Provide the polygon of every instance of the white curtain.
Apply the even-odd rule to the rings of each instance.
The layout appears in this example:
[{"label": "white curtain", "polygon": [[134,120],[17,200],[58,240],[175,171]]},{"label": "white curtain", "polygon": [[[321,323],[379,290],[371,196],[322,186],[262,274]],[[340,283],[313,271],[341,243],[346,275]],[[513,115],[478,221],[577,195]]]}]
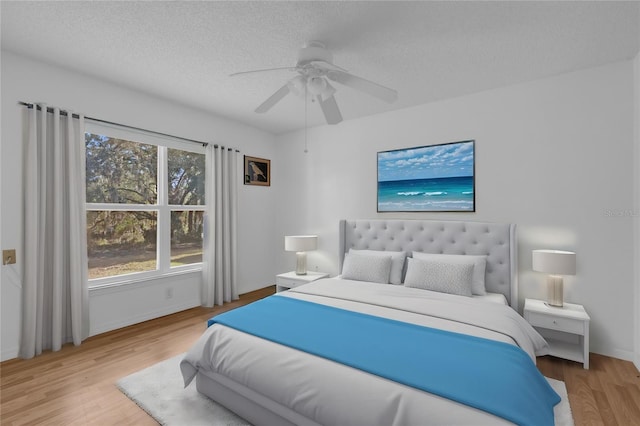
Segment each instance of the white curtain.
[{"label": "white curtain", "polygon": [[72,342],[78,346],[89,334],[87,264],[86,237],[84,115],[78,115],[74,119],[70,111],[65,115],[57,108],[51,108],[49,113],[45,105],[41,105],[39,110],[35,106],[25,111],[27,123],[24,136],[24,240],[21,338],[19,356],[23,358],[31,358],[48,349],[58,351],[64,343]]},{"label": "white curtain", "polygon": [[206,172],[205,193],[207,208],[205,215],[204,253],[203,262],[202,306],[209,307],[238,299],[237,280],[237,210],[238,188],[238,157],[237,150],[209,144],[206,151]]}]

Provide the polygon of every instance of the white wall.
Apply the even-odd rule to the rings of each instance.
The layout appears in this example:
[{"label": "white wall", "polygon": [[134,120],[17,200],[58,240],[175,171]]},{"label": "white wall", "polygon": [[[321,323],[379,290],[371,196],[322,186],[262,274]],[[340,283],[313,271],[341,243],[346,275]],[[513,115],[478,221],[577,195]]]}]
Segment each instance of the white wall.
[{"label": "white wall", "polygon": [[[617,213],[632,210],[634,201],[633,118],[633,63],[629,61],[453,99],[308,130],[309,152],[304,154],[302,131],[279,136],[276,157],[288,166],[278,170],[278,206],[288,206],[277,215],[277,238],[291,232],[318,233],[320,250],[309,253],[309,267],[337,274],[338,220],[344,218],[414,218],[512,222],[518,224],[520,297],[545,298],[544,276],[531,271],[531,250],[538,248],[568,249],[577,251],[578,274],[565,279],[565,301],[584,304],[591,317],[591,351],[625,359],[633,358],[634,273],[632,217]],[[476,140],[476,213],[376,214],[376,152],[384,150],[467,140]],[[278,264],[281,272],[292,269],[293,257],[281,252]],[[371,101],[363,95],[363,102]]]},{"label": "white wall", "polygon": [[635,229],[634,259],[635,269],[635,315],[634,319],[635,329],[635,365],[640,371],[640,52],[636,57],[634,63],[634,97],[635,111],[634,115],[635,143],[635,176],[634,180],[635,184],[634,190],[635,198],[635,206],[633,218]]},{"label": "white wall", "polygon": [[[2,121],[0,157],[1,175],[1,245],[3,249],[16,248],[18,264],[1,268],[1,360],[16,357],[19,341],[19,330],[21,314],[22,220],[22,138],[21,107],[17,105],[18,101],[41,101],[82,112],[89,116],[192,139],[213,142],[236,147],[243,154],[272,159],[275,153],[275,139],[273,135],[233,121],[57,67],[43,64],[3,50],[1,58]],[[91,316],[91,333],[94,334],[199,305],[200,301],[199,274],[187,274],[151,283],[114,289],[92,290],[90,294]],[[268,224],[275,223],[275,187],[256,187],[240,185],[239,204],[239,292],[243,293],[273,284],[275,275],[274,228]],[[173,298],[166,299],[167,287],[173,287]]]}]

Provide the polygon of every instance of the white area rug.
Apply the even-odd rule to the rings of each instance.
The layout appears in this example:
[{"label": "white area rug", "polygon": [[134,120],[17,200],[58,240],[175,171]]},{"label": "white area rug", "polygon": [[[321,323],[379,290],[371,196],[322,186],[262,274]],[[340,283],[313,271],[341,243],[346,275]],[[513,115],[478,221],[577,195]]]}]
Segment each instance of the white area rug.
[{"label": "white area rug", "polygon": [[162,425],[173,426],[196,426],[200,425],[219,426],[251,426],[248,422],[222,406],[197,392],[195,381],[185,389],[179,366],[180,361],[184,358],[184,353],[120,379],[117,383],[118,388],[127,396]]},{"label": "white area rug", "polygon": [[[198,393],[194,383],[185,389],[179,367],[180,362],[185,355],[180,355],[159,363],[121,379],[116,383],[119,389],[162,425],[175,426],[187,425],[192,426],[202,425],[225,426],[245,426],[250,424],[230,411]],[[555,407],[556,426],[573,426],[573,420],[564,383],[553,379],[548,379],[552,387],[562,398],[562,402]]]}]

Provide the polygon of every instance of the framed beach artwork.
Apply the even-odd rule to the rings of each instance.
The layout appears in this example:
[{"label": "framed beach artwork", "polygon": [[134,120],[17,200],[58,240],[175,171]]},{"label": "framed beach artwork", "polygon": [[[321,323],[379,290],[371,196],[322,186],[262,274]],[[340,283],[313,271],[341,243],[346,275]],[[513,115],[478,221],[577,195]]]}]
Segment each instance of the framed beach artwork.
[{"label": "framed beach artwork", "polygon": [[270,160],[248,156],[244,155],[244,184],[249,185],[270,186]]},{"label": "framed beach artwork", "polygon": [[475,212],[475,140],[378,152],[377,157],[377,212]]}]

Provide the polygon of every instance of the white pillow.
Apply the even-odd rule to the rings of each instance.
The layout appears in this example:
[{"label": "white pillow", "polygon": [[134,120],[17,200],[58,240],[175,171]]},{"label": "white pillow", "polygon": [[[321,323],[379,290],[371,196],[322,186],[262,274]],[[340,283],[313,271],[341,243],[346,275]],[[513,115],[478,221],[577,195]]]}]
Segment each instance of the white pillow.
[{"label": "white pillow", "polygon": [[437,261],[409,258],[408,261],[407,271],[404,283],[405,287],[411,287],[471,297],[472,295],[471,287],[473,272],[473,265],[461,263],[448,263]]},{"label": "white pillow", "polygon": [[385,256],[369,255],[353,253],[347,253],[345,256],[342,273],[342,278],[354,280],[388,284],[391,270],[391,255]]},{"label": "white pillow", "polygon": [[472,293],[476,295],[486,295],[485,282],[486,260],[486,256],[478,255],[463,255],[441,254],[435,254],[419,252],[414,251],[412,255],[415,259],[439,261],[442,262],[456,264],[472,264],[473,266]]},{"label": "white pillow", "polygon": [[350,249],[348,253],[353,253],[360,254],[386,257],[391,256],[391,270],[390,272],[389,283],[398,285],[402,284],[402,276],[406,254],[405,252],[386,251],[370,250],[360,250]]}]

